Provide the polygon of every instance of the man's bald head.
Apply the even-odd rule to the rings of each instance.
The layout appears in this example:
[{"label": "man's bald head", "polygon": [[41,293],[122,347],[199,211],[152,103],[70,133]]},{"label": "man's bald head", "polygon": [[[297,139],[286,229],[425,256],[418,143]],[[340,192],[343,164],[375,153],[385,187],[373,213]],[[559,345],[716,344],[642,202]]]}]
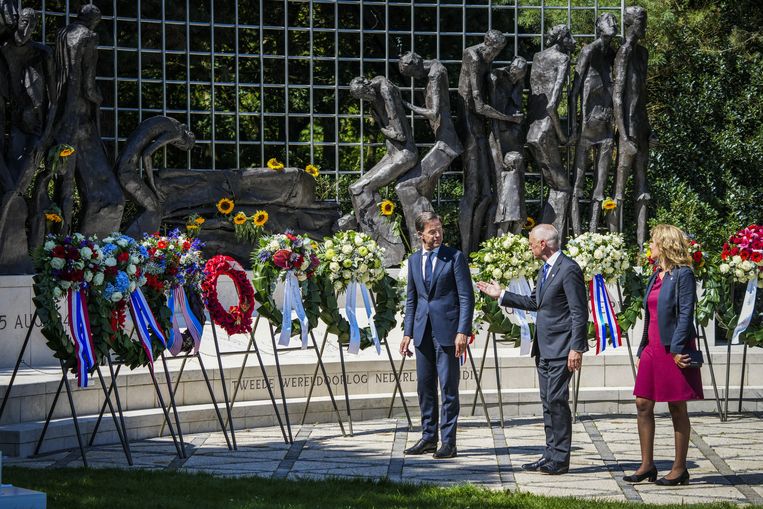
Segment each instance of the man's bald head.
[{"label": "man's bald head", "polygon": [[554,251],[558,250],[560,246],[560,238],[558,230],[553,225],[542,223],[533,228],[530,234],[535,240],[539,241],[543,240],[550,249]]}]

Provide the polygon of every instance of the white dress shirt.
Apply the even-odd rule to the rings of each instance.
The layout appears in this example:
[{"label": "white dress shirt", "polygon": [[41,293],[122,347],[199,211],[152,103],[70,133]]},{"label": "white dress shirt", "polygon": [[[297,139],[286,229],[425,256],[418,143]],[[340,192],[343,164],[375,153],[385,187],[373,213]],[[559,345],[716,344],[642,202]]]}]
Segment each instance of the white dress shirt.
[{"label": "white dress shirt", "polygon": [[433,256],[432,263],[432,271],[434,275],[434,269],[437,262],[438,261],[437,254],[439,250],[439,246],[431,251],[427,251],[422,248],[422,264],[421,268],[422,274],[422,281],[426,281],[426,270],[427,256]]}]

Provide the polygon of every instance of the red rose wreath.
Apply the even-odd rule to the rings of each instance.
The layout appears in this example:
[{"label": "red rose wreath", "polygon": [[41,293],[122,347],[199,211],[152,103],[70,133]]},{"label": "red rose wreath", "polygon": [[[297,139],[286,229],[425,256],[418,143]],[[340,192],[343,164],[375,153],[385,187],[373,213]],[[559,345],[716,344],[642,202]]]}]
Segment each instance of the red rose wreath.
[{"label": "red rose wreath", "polygon": [[[251,332],[251,319],[255,305],[254,291],[246,273],[237,261],[227,255],[218,255],[207,261],[205,268],[206,276],[201,286],[203,297],[211,319],[230,335],[240,333]],[[222,275],[228,276],[234,283],[238,297],[238,305],[230,307],[227,312],[218,299],[217,290],[217,280]]]}]

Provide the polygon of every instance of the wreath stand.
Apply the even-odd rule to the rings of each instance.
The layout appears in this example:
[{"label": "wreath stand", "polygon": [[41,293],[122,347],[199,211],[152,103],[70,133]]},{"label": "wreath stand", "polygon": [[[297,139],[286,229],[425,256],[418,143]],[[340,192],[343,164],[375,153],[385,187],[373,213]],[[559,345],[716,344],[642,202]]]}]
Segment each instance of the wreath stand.
[{"label": "wreath stand", "polygon": [[[250,353],[255,352],[269,396],[277,419],[284,439],[285,443],[292,443],[290,429],[288,435],[279,411],[266,369],[263,362],[260,350],[256,342],[255,335],[255,331],[261,317],[258,315],[255,320],[248,345],[246,350],[220,352],[218,346],[218,359],[221,364],[221,357],[229,355],[244,355],[244,359],[242,363],[234,389],[232,397],[228,403],[226,389],[226,401],[228,412],[228,423],[233,431],[232,416],[232,411],[241,381]],[[217,346],[217,335],[215,323],[210,316],[210,321],[212,324],[213,335]]]},{"label": "wreath stand", "polygon": [[500,365],[497,346],[498,342],[496,333],[488,332],[486,336],[486,343],[480,363],[480,368],[477,372],[470,348],[467,345],[467,353],[473,370],[475,374],[477,387],[475,391],[471,412],[472,417],[475,415],[478,396],[481,400],[488,426],[492,428],[492,421],[488,412],[488,409],[481,386],[482,377],[484,372],[487,354],[491,341],[493,346],[495,374],[500,421],[500,425],[503,429],[505,422],[503,411],[502,388],[500,373]]},{"label": "wreath stand", "polygon": [[[71,414],[84,467],[88,467],[87,458],[72,393],[71,386],[68,379],[67,367],[63,360],[58,359],[62,370],[62,376],[33,455],[38,455],[51,420],[56,405],[62,390],[65,386]],[[119,418],[117,418],[110,396],[110,391],[106,390],[105,384],[99,364],[95,366],[99,382],[106,398],[104,406],[108,405],[111,414],[126,458],[131,467],[133,463],[118,390],[115,394]],[[38,315],[36,307],[30,325],[21,348],[9,383],[0,406],[0,419],[3,414],[26,350]],[[97,426],[92,433],[94,439],[97,430]]]},{"label": "wreath stand", "polygon": [[[393,392],[388,412],[388,418],[392,417],[395,399],[399,390],[410,428],[412,426],[411,421],[399,381],[405,366],[406,357],[402,358],[399,369],[396,371],[388,345],[387,349],[391,366],[396,379],[397,384]],[[467,343],[467,355],[476,378],[475,401],[478,394],[481,401],[488,425],[492,428],[492,423],[488,411],[488,409],[481,386],[481,370],[477,372],[473,356],[470,345]],[[482,365],[484,366],[485,355],[483,355]],[[471,414],[474,415],[474,409]]]}]

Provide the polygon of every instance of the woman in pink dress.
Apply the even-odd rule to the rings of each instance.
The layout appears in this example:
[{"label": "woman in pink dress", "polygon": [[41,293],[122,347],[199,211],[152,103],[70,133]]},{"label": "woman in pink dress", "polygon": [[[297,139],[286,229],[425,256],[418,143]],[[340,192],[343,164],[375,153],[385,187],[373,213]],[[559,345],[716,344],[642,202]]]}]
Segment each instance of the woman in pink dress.
[{"label": "woman in pink dress", "polygon": [[[699,368],[690,368],[688,351],[696,350],[695,341],[694,312],[696,300],[696,286],[688,240],[681,230],[671,225],[660,224],[652,229],[650,245],[651,256],[655,261],[655,270],[647,285],[644,307],[644,333],[638,351],[638,371],[634,388],[642,462],[634,474],[622,478],[628,482],[640,482],[646,479],[659,485],[687,484],[689,479],[686,460],[691,430],[686,401],[704,399]],[[675,445],[675,458],[671,471],[658,481],[653,458],[655,426],[654,415],[655,402],[667,402],[673,422]]]}]

